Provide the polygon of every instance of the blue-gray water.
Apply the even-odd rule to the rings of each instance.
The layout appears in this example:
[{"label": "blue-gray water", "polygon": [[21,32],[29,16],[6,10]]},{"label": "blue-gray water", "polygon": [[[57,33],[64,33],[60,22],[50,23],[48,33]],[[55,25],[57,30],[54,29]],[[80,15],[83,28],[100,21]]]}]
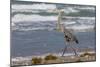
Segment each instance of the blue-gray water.
[{"label": "blue-gray water", "polygon": [[[55,31],[47,31],[43,30],[33,31],[20,31],[14,30],[16,31],[12,31],[11,44],[11,55],[12,57],[27,56],[36,55],[40,55],[48,53],[61,53],[63,48],[65,47],[65,42],[63,37],[63,33]],[[75,33],[74,33],[77,37],[79,41],[79,44],[73,44],[73,47],[78,48],[91,48],[95,50],[95,32],[77,32]]]}]

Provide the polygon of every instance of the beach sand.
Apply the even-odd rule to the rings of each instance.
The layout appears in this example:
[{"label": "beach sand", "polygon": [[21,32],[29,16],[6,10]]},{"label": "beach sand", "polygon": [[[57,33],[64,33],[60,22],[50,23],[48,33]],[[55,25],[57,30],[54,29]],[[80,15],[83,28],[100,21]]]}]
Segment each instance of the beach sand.
[{"label": "beach sand", "polygon": [[[37,65],[51,64],[65,63],[72,63],[79,62],[83,62],[96,61],[96,53],[94,52],[85,52],[81,53],[77,56],[73,55],[69,55],[65,56],[67,55],[63,56],[59,56],[52,54],[48,54],[44,56],[38,56],[26,57],[22,58],[20,57],[21,58],[16,58],[16,60],[13,59],[11,62],[11,66],[13,67],[16,66],[24,66]],[[47,56],[53,56],[57,58],[50,58],[47,60],[44,58]],[[34,59],[35,58],[35,60],[31,60]]]}]

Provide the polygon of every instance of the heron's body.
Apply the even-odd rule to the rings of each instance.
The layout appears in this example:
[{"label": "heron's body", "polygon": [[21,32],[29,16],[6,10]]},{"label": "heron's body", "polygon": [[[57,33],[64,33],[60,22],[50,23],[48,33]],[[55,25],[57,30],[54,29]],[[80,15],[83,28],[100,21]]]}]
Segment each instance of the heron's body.
[{"label": "heron's body", "polygon": [[70,33],[70,37],[68,33],[67,35],[64,31],[64,37],[66,41],[71,43],[72,42],[76,42],[78,45],[78,41],[76,37],[71,34]]},{"label": "heron's body", "polygon": [[[57,26],[57,30],[64,33],[65,42],[70,43],[74,42],[78,44],[78,39],[73,35],[69,29],[66,29],[64,25],[63,24],[62,22],[61,24],[62,15],[63,11],[59,11],[58,20]],[[67,45],[66,46],[63,52],[62,57],[64,55]],[[74,48],[72,48],[76,56],[76,54],[77,54]]]}]

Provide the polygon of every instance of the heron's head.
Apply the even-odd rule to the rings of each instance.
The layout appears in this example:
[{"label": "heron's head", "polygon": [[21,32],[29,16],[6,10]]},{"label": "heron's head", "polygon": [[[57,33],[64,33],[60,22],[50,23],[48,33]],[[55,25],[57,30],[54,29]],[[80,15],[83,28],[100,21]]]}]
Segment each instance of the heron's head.
[{"label": "heron's head", "polygon": [[60,12],[64,12],[63,8],[62,10],[61,8]]},{"label": "heron's head", "polygon": [[62,9],[58,12],[63,13],[64,13],[64,10]]},{"label": "heron's head", "polygon": [[59,14],[62,14],[60,15],[64,14],[64,10],[62,8],[60,11],[59,9]]}]

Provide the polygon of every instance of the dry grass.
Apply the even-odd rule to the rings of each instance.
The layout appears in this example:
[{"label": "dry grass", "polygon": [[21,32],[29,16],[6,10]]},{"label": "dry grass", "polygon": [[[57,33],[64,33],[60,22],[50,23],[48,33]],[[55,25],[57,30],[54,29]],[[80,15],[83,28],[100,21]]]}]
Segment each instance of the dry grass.
[{"label": "dry grass", "polygon": [[49,54],[51,55],[48,55],[43,59],[48,60],[55,60],[59,57]]},{"label": "dry grass", "polygon": [[38,58],[34,57],[36,58],[32,58],[32,64],[41,64],[41,63],[43,59],[42,58]]},{"label": "dry grass", "polygon": [[86,52],[82,54],[81,53],[80,57],[91,56],[95,56],[95,53],[90,53]]},{"label": "dry grass", "polygon": [[55,61],[59,58],[58,57],[51,54],[49,55],[48,55],[43,58],[41,58],[33,57],[31,61],[32,63],[32,65],[41,64],[42,64],[55,63],[56,62],[57,64],[57,61]]},{"label": "dry grass", "polygon": [[33,57],[31,61],[32,63],[32,65],[45,64],[59,63],[65,63],[74,62],[78,62],[91,61],[95,61],[95,58],[96,54],[94,53],[85,52],[83,53],[78,56],[63,56],[65,57],[56,56],[52,54],[50,54],[44,57]]},{"label": "dry grass", "polygon": [[48,64],[57,63],[61,63],[74,62],[80,62],[87,61],[91,61],[95,60],[95,53],[90,53],[86,52],[84,53],[79,56],[72,56],[58,57],[57,56],[50,54],[48,55],[43,58],[36,58],[38,57],[32,58],[32,64]]}]

